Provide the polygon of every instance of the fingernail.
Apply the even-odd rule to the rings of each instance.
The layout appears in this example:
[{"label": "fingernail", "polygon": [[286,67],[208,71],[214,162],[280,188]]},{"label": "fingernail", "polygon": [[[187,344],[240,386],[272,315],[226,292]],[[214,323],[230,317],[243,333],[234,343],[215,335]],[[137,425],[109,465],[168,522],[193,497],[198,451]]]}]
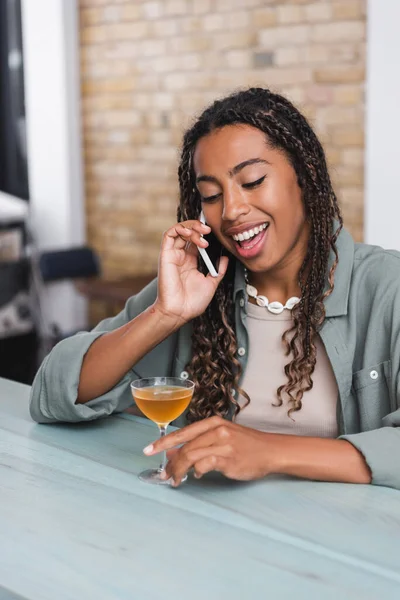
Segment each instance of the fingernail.
[{"label": "fingernail", "polygon": [[168,477],[166,471],[163,471],[160,475],[160,479],[164,480],[168,479]]},{"label": "fingernail", "polygon": [[153,452],[154,448],[153,444],[151,444],[149,445],[143,449],[143,453],[147,455],[149,455]]},{"label": "fingernail", "polygon": [[178,482],[177,482],[173,479],[171,479],[171,484],[173,487],[177,487],[178,486]]}]

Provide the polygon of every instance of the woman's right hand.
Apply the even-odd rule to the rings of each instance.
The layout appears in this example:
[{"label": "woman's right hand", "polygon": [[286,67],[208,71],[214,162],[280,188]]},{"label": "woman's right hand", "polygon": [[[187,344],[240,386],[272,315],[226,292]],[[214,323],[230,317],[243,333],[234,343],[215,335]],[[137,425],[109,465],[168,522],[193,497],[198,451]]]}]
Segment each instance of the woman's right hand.
[{"label": "woman's right hand", "polygon": [[175,321],[177,327],[202,314],[209,304],[226,272],[228,264],[228,257],[222,256],[220,261],[218,277],[213,277],[209,274],[203,275],[198,269],[198,247],[207,248],[208,242],[200,236],[210,233],[211,228],[197,220],[190,220],[175,225],[165,232],[163,237],[159,259],[158,282],[158,295],[155,305],[162,313]]}]

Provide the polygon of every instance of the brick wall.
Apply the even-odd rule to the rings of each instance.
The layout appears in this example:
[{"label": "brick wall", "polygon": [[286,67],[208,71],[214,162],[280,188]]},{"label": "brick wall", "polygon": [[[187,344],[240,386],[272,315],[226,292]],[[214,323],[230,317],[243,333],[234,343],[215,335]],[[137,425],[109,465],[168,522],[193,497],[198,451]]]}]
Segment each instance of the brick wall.
[{"label": "brick wall", "polygon": [[152,271],[156,268],[161,232],[175,220],[177,189],[176,166],[182,132],[193,116],[212,100],[235,88],[250,85],[268,86],[286,95],[300,107],[310,119],[324,144],[347,225],[357,240],[362,240],[363,192],[365,42],[365,0],[121,0],[80,0],[82,85],[88,240],[99,251],[107,277],[115,277]]}]

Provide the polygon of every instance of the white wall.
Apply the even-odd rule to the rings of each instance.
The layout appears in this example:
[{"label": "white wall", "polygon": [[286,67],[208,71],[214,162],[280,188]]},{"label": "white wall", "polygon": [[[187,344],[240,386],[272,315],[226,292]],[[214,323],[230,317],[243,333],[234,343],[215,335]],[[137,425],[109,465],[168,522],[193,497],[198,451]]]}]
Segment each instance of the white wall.
[{"label": "white wall", "polygon": [[[29,184],[33,226],[40,249],[56,249],[82,244],[85,238],[83,177],[82,170],[80,119],[80,107],[78,17],[77,0],[22,0],[22,16],[27,124]],[[83,326],[86,321],[86,303],[74,290],[73,284],[67,282],[49,285],[44,298],[45,311],[49,321],[58,323],[62,330],[67,332]]]},{"label": "white wall", "polygon": [[365,187],[366,193],[365,216],[365,242],[400,250],[400,191],[399,186],[400,164],[400,151],[399,147],[400,131],[400,0],[368,0],[367,20],[368,24],[367,28],[366,139]]}]

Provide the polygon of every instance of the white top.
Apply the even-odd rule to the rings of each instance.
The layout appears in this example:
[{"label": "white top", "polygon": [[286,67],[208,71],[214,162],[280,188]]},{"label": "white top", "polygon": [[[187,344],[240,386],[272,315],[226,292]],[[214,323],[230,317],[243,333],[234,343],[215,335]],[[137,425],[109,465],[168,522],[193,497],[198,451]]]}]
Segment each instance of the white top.
[{"label": "white top", "polygon": [[[282,340],[282,334],[292,326],[292,312],[286,309],[280,314],[273,314],[264,308],[247,302],[247,326],[249,337],[249,355],[245,374],[241,385],[250,397],[251,403],[241,410],[235,422],[241,425],[268,432],[331,438],[337,437],[338,431],[336,412],[337,408],[338,390],[334,374],[323,344],[319,336],[316,337],[317,355],[316,366],[312,377],[314,384],[312,389],[303,395],[301,410],[287,415],[289,407],[286,400],[280,407],[272,405],[277,402],[277,389],[288,380],[283,367],[291,361],[291,355],[285,357],[285,346]],[[246,400],[239,395],[239,403],[243,406]]]}]

